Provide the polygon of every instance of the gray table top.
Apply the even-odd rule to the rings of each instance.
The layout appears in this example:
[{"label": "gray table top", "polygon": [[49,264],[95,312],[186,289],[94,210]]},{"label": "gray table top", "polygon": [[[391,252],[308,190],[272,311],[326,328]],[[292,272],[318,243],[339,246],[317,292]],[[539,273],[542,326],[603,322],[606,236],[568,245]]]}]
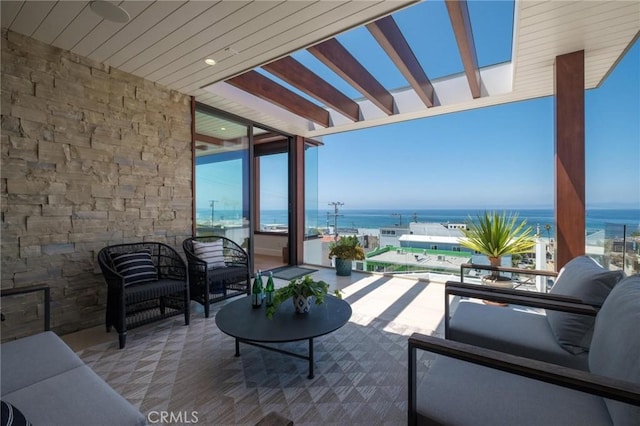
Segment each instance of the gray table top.
[{"label": "gray table top", "polygon": [[281,304],[271,320],[266,317],[266,303],[256,309],[252,308],[250,296],[243,297],[228,304],[221,308],[215,319],[218,328],[226,334],[241,339],[258,342],[289,342],[308,339],[324,335],[342,327],[351,318],[352,310],[348,303],[331,295],[327,295],[323,304],[317,305],[312,302],[309,314],[296,314],[291,299],[286,300]]}]

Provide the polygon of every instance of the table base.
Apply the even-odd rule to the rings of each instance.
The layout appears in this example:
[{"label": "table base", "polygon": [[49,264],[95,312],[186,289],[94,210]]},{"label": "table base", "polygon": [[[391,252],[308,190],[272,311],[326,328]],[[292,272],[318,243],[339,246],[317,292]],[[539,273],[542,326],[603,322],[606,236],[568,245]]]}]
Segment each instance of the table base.
[{"label": "table base", "polygon": [[274,347],[251,341],[243,339],[235,338],[235,347],[236,351],[235,356],[238,357],[240,356],[239,344],[240,342],[272,351],[291,356],[306,360],[308,361],[309,369],[308,379],[314,379],[314,365],[313,338],[308,338],[308,356]]}]

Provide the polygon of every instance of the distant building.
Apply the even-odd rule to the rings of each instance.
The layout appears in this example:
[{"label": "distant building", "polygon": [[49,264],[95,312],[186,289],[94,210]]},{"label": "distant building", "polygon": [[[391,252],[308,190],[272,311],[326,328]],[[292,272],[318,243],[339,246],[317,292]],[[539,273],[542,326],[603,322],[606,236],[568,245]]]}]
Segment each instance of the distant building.
[{"label": "distant building", "polygon": [[445,236],[415,235],[408,234],[410,235],[404,235],[399,238],[399,247],[405,247],[434,250],[440,250],[458,252],[468,252],[470,256],[473,254],[473,250],[463,247],[460,243],[459,237]]},{"label": "distant building", "polygon": [[457,224],[426,222],[410,222],[407,227],[401,227],[397,226],[380,228],[380,247],[393,247],[397,246],[433,249],[432,246],[439,246],[445,250],[452,250],[459,251],[460,247],[459,240],[463,235],[460,230],[466,226],[465,224]]},{"label": "distant building", "polygon": [[380,247],[393,246],[399,246],[399,238],[403,235],[408,234],[411,232],[409,227],[393,226],[387,227],[380,228]]},{"label": "distant building", "polygon": [[447,223],[446,226],[449,229],[468,229],[468,225],[465,223]]},{"label": "distant building", "polygon": [[[464,263],[473,263],[482,265],[489,264],[488,258],[462,245],[459,241],[465,237],[461,230],[467,228],[467,224],[461,223],[410,222],[407,227],[396,226],[380,228],[380,249],[368,256],[365,264],[359,266],[370,271],[387,272],[401,272],[412,273],[422,271],[431,271],[451,273],[459,272],[460,265]],[[511,266],[511,255],[501,257],[502,266]]]}]

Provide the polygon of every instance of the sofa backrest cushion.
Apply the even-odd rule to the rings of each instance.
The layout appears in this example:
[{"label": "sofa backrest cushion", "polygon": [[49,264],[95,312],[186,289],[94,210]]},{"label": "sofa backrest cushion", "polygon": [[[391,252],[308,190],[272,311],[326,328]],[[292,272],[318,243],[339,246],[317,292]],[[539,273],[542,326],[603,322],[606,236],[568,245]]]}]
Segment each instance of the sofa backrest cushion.
[{"label": "sofa backrest cushion", "polygon": [[[588,256],[581,256],[573,259],[562,268],[550,293],[576,297],[589,304],[600,305],[604,302],[614,286],[624,277],[624,273],[620,271],[610,271],[604,268]],[[568,351],[574,354],[585,352],[589,350],[595,318],[583,315],[547,310],[547,319],[559,344]]]},{"label": "sofa backrest cushion", "polygon": [[[83,361],[53,332],[49,331],[2,343],[0,351],[0,392],[2,396],[12,393],[20,389],[29,387],[35,384],[84,365]],[[24,364],[30,368],[18,368]]]},{"label": "sofa backrest cushion", "polygon": [[111,255],[112,262],[117,272],[124,277],[124,286],[154,281],[158,280],[158,273],[155,265],[152,259],[150,250],[142,250],[133,252],[116,254]]},{"label": "sofa backrest cushion", "polygon": [[205,242],[193,241],[193,250],[195,255],[200,259],[207,262],[207,268],[215,268],[226,267],[223,249],[223,240],[218,240],[213,242]]},{"label": "sofa backrest cushion", "polygon": [[[640,324],[640,274],[636,274],[625,279],[615,286],[597,315],[589,358],[589,368],[592,373],[631,382],[640,385],[640,332],[638,328]],[[639,424],[640,416],[640,407],[611,400],[605,400],[610,415],[614,424],[626,425]]]}]

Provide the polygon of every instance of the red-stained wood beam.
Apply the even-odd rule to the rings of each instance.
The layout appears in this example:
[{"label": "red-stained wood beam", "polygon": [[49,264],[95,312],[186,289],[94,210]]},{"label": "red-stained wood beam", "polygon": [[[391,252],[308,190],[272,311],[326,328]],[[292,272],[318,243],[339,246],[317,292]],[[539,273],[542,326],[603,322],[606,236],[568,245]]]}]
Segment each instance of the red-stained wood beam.
[{"label": "red-stained wood beam", "polygon": [[279,106],[291,112],[296,115],[306,118],[325,127],[330,127],[329,112],[280,85],[266,77],[255,71],[250,71],[227,80],[226,82],[238,88]]},{"label": "red-stained wood beam", "polygon": [[555,57],[555,68],[555,204],[556,226],[556,271],[561,268],[572,259],[585,254],[586,248],[585,227],[586,223],[585,214],[585,103],[584,50]]},{"label": "red-stained wood beam", "polygon": [[198,141],[205,142],[214,145],[222,146],[223,145],[225,141],[222,139],[207,135],[199,133],[195,133],[195,140]]},{"label": "red-stained wood beam", "polygon": [[264,66],[262,68],[307,94],[319,100],[343,114],[352,120],[357,122],[360,118],[360,109],[358,104],[336,89],[318,76],[292,57],[288,56]]},{"label": "red-stained wood beam", "polygon": [[393,96],[361,65],[334,37],[317,45],[308,48],[307,50],[328,67],[359,91],[379,108],[388,115],[394,114],[394,101]]},{"label": "red-stained wood beam", "polygon": [[434,104],[434,88],[416,57],[392,16],[390,15],[371,23],[367,24],[367,28],[394,63],[426,106],[431,108]]},{"label": "red-stained wood beam", "polygon": [[279,141],[286,140],[287,138],[286,136],[279,134],[271,132],[266,133],[254,135],[254,145]]},{"label": "red-stained wood beam", "polygon": [[448,12],[450,18],[465,71],[473,98],[479,98],[481,95],[481,83],[480,74],[475,46],[471,24],[466,0],[445,0]]}]

